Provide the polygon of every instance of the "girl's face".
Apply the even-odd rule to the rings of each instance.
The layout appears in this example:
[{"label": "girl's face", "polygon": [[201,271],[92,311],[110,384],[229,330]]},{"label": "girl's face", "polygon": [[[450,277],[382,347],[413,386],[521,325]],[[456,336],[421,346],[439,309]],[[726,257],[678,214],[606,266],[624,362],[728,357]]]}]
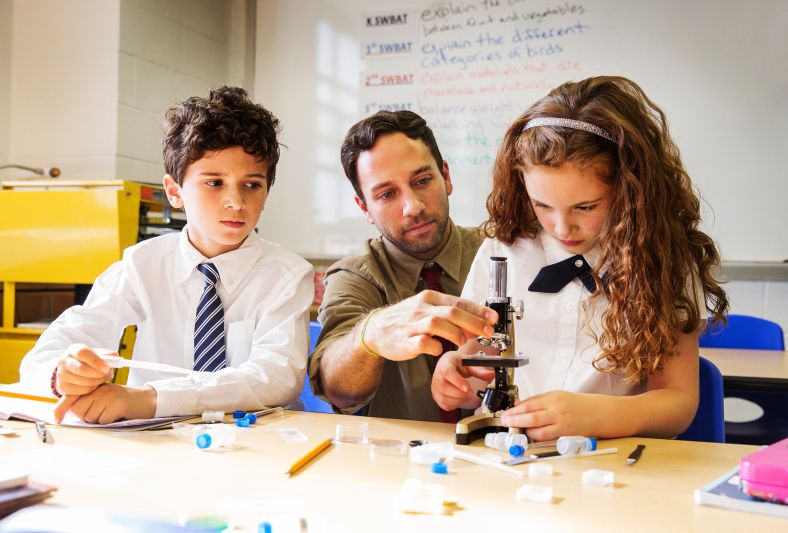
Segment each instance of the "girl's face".
[{"label": "girl's face", "polygon": [[533,209],[545,232],[560,242],[565,250],[574,254],[585,254],[596,245],[604,225],[608,210],[611,193],[611,186],[603,180],[605,167],[599,166],[589,166],[581,167],[571,162],[567,162],[556,168],[540,165],[531,167],[525,175],[525,185]]}]

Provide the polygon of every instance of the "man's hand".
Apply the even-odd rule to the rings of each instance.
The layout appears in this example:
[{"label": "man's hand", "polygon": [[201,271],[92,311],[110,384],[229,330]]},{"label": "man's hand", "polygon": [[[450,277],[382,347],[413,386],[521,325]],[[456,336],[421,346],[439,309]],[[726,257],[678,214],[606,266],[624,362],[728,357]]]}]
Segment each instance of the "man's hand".
[{"label": "man's hand", "polygon": [[492,368],[463,366],[460,360],[466,355],[459,352],[446,352],[439,360],[433,374],[431,389],[433,397],[438,405],[447,412],[460,407],[471,408],[479,405],[479,400],[476,394],[476,389],[468,378],[477,378],[487,383],[494,378],[495,372]]},{"label": "man's hand", "polygon": [[442,347],[440,340],[433,337],[441,337],[459,346],[465,344],[466,340],[482,335],[491,336],[494,330],[492,325],[497,321],[497,313],[491,309],[461,298],[429,290],[425,290],[394,305],[380,309],[369,318],[364,332],[363,341],[369,349],[387,359],[398,361],[412,359],[421,354],[441,355]]},{"label": "man's hand", "polygon": [[107,424],[122,419],[140,419],[151,418],[155,415],[157,395],[155,389],[148,387],[138,389],[109,383],[105,383],[89,394],[78,396],[64,396],[55,408],[55,421],[60,423],[67,411],[71,411],[83,421],[91,423]]}]

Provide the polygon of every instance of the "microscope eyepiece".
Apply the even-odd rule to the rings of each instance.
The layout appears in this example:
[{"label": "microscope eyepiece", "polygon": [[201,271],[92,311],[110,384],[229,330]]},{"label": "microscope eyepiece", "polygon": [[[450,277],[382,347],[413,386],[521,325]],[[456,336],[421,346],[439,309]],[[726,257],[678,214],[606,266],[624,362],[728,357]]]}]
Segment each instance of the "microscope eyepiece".
[{"label": "microscope eyepiece", "polygon": [[507,258],[503,257],[496,257],[494,256],[490,258],[490,272],[488,280],[488,302],[492,303],[499,302],[508,302],[507,291]]}]

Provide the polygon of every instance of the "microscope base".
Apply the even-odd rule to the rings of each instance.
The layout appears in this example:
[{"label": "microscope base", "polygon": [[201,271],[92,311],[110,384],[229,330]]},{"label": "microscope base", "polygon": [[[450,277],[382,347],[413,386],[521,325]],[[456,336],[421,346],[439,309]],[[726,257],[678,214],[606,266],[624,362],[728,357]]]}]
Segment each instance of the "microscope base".
[{"label": "microscope base", "polygon": [[[505,431],[510,431],[509,427],[502,424],[499,415],[487,413],[474,415],[462,419],[456,425],[455,434],[456,444],[462,445],[466,445],[478,439],[483,439],[487,433],[491,433]],[[519,434],[523,430],[515,430]]]}]

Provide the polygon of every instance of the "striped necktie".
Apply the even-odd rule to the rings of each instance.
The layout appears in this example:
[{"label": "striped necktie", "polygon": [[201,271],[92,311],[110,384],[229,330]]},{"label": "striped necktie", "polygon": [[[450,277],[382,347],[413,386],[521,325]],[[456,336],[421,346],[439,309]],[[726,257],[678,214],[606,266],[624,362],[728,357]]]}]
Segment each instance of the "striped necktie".
[{"label": "striped necktie", "polygon": [[220,279],[217,268],[211,263],[200,264],[197,268],[205,280],[204,291],[199,301],[196,315],[194,339],[194,370],[212,372],[224,368],[226,364],[225,352],[224,315],[222,304],[215,286]]}]

